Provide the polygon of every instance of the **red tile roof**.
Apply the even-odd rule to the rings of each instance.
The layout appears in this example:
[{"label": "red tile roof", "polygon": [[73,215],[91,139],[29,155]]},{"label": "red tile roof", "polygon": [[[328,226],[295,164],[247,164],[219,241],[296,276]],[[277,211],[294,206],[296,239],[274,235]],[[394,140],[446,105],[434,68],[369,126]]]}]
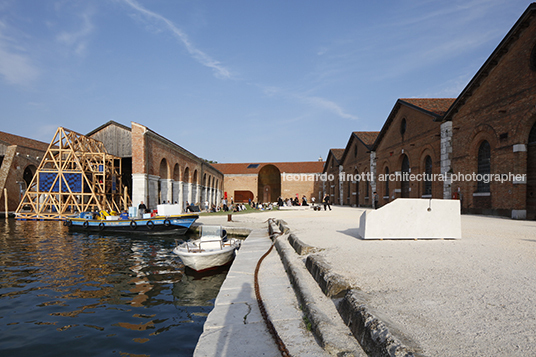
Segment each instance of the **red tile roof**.
[{"label": "red tile roof", "polygon": [[401,98],[400,101],[402,101],[425,110],[431,113],[435,114],[439,116],[443,116],[454,102],[457,98]]},{"label": "red tile roof", "polygon": [[332,153],[336,160],[340,162],[340,161],[343,156],[345,149],[330,149],[331,154]]},{"label": "red tile roof", "polygon": [[23,137],[16,135],[3,132],[0,132],[0,142],[4,142],[8,145],[17,145],[22,146],[33,149],[43,151],[47,151],[50,144],[39,141]]},{"label": "red tile roof", "polygon": [[378,131],[370,131],[368,132],[353,132],[353,134],[357,136],[364,144],[370,148],[374,143],[380,132]]},{"label": "red tile roof", "polygon": [[[273,165],[277,167],[281,173],[322,173],[324,162],[322,161],[314,161],[310,162],[290,162],[268,163],[222,163],[210,164],[225,175],[234,174],[258,174],[262,168],[269,165]],[[256,167],[247,167],[251,165],[252,166],[259,165]]]}]

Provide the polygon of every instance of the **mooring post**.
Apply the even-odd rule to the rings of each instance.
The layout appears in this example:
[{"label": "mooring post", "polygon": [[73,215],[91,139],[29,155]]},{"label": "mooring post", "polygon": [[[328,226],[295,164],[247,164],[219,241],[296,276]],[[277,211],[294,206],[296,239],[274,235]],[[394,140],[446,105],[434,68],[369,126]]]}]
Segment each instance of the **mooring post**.
[{"label": "mooring post", "polygon": [[7,221],[8,217],[8,203],[7,188],[4,188],[5,205],[5,218]]}]

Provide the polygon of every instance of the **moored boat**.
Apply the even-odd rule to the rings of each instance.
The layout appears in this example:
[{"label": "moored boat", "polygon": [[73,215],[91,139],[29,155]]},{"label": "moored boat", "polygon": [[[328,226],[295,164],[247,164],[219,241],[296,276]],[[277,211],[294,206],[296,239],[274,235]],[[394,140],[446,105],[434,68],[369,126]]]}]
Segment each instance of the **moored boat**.
[{"label": "moored boat", "polygon": [[112,218],[106,217],[106,219],[94,219],[93,214],[88,212],[84,212],[78,217],[66,219],[63,224],[67,226],[72,230],[91,232],[97,232],[132,233],[155,234],[177,234],[181,235],[185,234],[190,227],[199,217],[197,214],[182,214],[165,216],[163,215],[156,215],[150,218],[130,219],[120,219],[119,215]]},{"label": "moored boat", "polygon": [[220,226],[200,226],[201,232],[200,238],[192,241],[185,242],[177,246],[173,249],[173,253],[177,254],[181,259],[184,265],[196,271],[203,271],[225,265],[231,262],[235,255],[236,250],[240,247],[241,241],[237,239],[233,238],[228,239],[225,230]]}]

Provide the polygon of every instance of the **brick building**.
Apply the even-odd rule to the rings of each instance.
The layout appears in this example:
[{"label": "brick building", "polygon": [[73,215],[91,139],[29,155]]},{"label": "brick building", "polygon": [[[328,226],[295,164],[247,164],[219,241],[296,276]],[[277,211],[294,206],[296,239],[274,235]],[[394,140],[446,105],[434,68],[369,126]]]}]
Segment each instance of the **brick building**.
[{"label": "brick building", "polygon": [[2,132],[0,132],[0,197],[1,207],[0,211],[5,211],[5,202],[4,189],[7,189],[8,203],[8,211],[15,211],[27,187],[30,183],[44,155],[48,148],[49,144],[15,135]]},{"label": "brick building", "polygon": [[340,160],[343,169],[342,171],[343,175],[339,179],[342,183],[342,204],[355,207],[372,206],[371,195],[373,191],[370,185],[373,181],[371,177],[366,176],[371,172],[371,153],[372,147],[379,133],[380,132],[353,132],[350,137]]},{"label": "brick building", "polygon": [[123,162],[124,184],[130,189],[133,205],[137,206],[142,200],[149,209],[155,209],[157,204],[164,203],[180,203],[184,209],[187,204],[204,205],[205,200],[212,204],[216,204],[221,201],[223,180],[223,174],[204,160],[146,127],[140,124],[131,122],[132,128],[110,121],[86,135],[104,143],[109,153],[122,158]]},{"label": "brick building", "polygon": [[318,202],[322,194],[322,185],[319,176],[322,172],[324,161],[315,161],[311,162],[290,162],[268,163],[242,163],[212,164],[215,168],[224,174],[224,197],[235,202],[247,202],[251,200],[255,202],[277,202],[279,197],[292,199],[297,197],[301,200],[304,195],[309,202],[313,196]]},{"label": "brick building", "polygon": [[443,198],[443,183],[432,179],[434,174],[440,174],[441,154],[441,118],[455,100],[453,99],[399,99],[395,104],[379,134],[372,148],[375,155],[376,167],[376,191],[379,197],[379,206],[383,205],[396,198]]},{"label": "brick building", "polygon": [[330,149],[327,156],[323,169],[323,178],[322,182],[323,196],[328,195],[332,204],[343,204],[343,193],[342,182],[339,175],[343,170],[341,159],[344,153],[344,149],[338,149]]},{"label": "brick building", "polygon": [[465,175],[478,174],[504,175],[515,174],[526,175],[524,179],[510,177],[504,182],[481,180],[452,181],[453,194],[459,194],[464,212],[502,215],[514,217],[536,219],[536,20],[536,4],[532,3],[526,10],[458,97],[444,117],[444,123],[452,126],[452,173]]},{"label": "brick building", "polygon": [[[536,4],[532,3],[526,10],[461,93],[456,99],[398,99],[370,151],[370,170],[375,174],[375,180],[369,184],[365,183],[363,188],[378,191],[381,206],[398,197],[461,199],[463,213],[495,214],[517,218],[536,219]],[[339,183],[327,187],[326,191],[341,197],[336,203],[353,205],[352,196],[335,191],[343,186]],[[358,205],[370,206],[369,195],[362,193],[360,184],[356,189]],[[341,158],[345,172],[355,172],[356,163],[347,163],[351,148]],[[337,163],[337,157],[330,151],[332,159],[328,160],[324,172],[337,172],[332,166]],[[404,174],[432,173],[432,181],[426,175],[409,181]],[[395,173],[402,179],[393,181],[385,180],[386,175]],[[364,157],[357,161],[365,168],[368,159]],[[353,192],[351,184],[347,184],[347,192]]]}]

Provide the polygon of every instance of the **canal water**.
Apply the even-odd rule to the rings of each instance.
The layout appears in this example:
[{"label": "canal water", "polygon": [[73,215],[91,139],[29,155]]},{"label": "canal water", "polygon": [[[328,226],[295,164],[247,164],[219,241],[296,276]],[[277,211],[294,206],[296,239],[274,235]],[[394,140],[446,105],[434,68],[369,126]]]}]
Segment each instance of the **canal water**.
[{"label": "canal water", "polygon": [[0,356],[137,356],[191,356],[202,331],[203,325],[227,273],[226,269],[200,275],[183,267],[180,259],[171,252],[176,240],[188,239],[183,236],[169,237],[163,236],[157,237],[71,233],[59,222],[31,221],[0,220]]}]

